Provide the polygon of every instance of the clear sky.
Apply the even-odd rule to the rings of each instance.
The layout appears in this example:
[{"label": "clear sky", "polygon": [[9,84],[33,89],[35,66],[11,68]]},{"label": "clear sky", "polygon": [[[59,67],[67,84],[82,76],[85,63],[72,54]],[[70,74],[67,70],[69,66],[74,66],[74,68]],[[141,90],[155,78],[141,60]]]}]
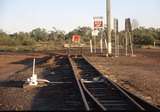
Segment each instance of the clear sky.
[{"label": "clear sky", "polygon": [[[93,16],[101,16],[105,17],[105,1],[107,0],[0,0],[0,28],[9,33],[17,32],[22,31],[30,31],[35,28],[39,27],[44,28],[51,30],[53,26],[57,28],[58,29],[67,31],[67,32],[79,26],[91,26],[92,28]],[[160,27],[160,0],[111,0],[112,2],[112,13],[113,17],[115,17],[119,19],[120,27],[120,29],[124,29],[124,19],[128,17],[137,19],[139,23],[141,26],[152,27]]]}]

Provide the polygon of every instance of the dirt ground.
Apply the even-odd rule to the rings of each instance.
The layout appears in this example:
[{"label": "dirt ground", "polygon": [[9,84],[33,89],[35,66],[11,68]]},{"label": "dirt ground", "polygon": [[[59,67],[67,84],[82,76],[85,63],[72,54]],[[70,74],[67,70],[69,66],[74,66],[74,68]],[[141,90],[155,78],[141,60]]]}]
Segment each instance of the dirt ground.
[{"label": "dirt ground", "polygon": [[14,74],[15,72],[20,70],[27,66],[29,64],[31,64],[34,57],[37,58],[41,58],[45,56],[44,54],[36,53],[16,53],[4,52],[0,52],[0,80],[5,80],[10,76]]},{"label": "dirt ground", "polygon": [[76,84],[73,73],[64,57],[58,56],[54,56],[46,62],[42,64],[36,66],[36,73],[40,79],[46,79],[52,82],[64,82],[64,84],[62,83],[52,84],[48,84],[42,83],[44,84],[38,84],[38,86],[37,87],[33,87],[23,88],[23,86],[27,78],[31,76],[32,72],[32,68],[29,68],[23,71],[17,72],[6,80],[2,82],[0,82],[0,111],[6,110],[13,111],[17,110],[18,111],[35,111],[58,110],[56,111],[63,110],[85,110],[82,105],[83,105],[80,93],[78,92],[79,90]]},{"label": "dirt ground", "polygon": [[124,56],[116,58],[96,57],[89,57],[89,59],[102,73],[107,74],[110,79],[122,86],[133,93],[147,101],[155,105],[160,106],[160,49],[150,50],[152,49],[139,49],[134,53],[136,53],[136,57],[126,57]]},{"label": "dirt ground", "polygon": [[[127,57],[123,56],[116,58],[110,58],[94,56],[89,57],[89,60],[102,72],[107,75],[111,79],[117,83],[138,96],[155,105],[160,106],[160,49],[155,50],[151,49],[138,49],[140,50],[136,50],[136,57]],[[46,108],[41,104],[44,104],[46,97],[48,97],[48,94],[53,97],[54,97],[53,93],[56,95],[62,93],[62,92],[57,93],[57,91],[53,92],[53,91],[48,92],[48,90],[53,90],[53,87],[51,87],[47,88],[47,92],[44,91],[42,95],[39,95],[40,91],[44,89],[43,88],[39,89],[34,89],[31,91],[27,89],[22,89],[21,85],[25,82],[22,81],[30,76],[33,70],[29,69],[23,73],[16,73],[16,71],[20,70],[29,64],[33,63],[32,62],[33,57],[39,57],[39,58],[44,56],[44,54],[37,53],[33,54],[29,53],[8,53],[0,52],[0,81],[6,81],[7,85],[0,82],[0,111],[1,109],[8,110],[22,110],[33,109],[33,104],[35,109],[42,108],[42,110]],[[44,74],[49,74],[45,72],[51,72],[50,70],[48,71],[43,66],[38,68],[37,67],[38,74],[42,74],[42,79],[44,76]],[[38,93],[38,98],[38,102],[42,102],[39,104],[36,103],[37,101],[33,101],[31,100],[36,99]],[[57,90],[62,91],[64,87],[60,87],[62,88],[57,88]],[[41,98],[43,94],[44,99],[41,99]],[[47,104],[51,107],[53,107],[53,105],[52,105]],[[57,81],[58,80],[53,78],[53,80]],[[47,100],[47,102],[52,102],[49,100]],[[8,86],[8,85],[12,85],[13,86]],[[61,99],[61,97],[58,98]],[[63,77],[58,77],[61,78]]]}]

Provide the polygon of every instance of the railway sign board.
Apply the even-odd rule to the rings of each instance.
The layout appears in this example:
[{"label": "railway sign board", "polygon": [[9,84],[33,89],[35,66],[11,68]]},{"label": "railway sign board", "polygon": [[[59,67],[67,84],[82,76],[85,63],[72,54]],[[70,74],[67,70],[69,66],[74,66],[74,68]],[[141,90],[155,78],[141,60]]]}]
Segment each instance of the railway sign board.
[{"label": "railway sign board", "polygon": [[94,20],[94,30],[102,29],[104,25],[103,24],[103,17],[95,17],[93,18]]},{"label": "railway sign board", "polygon": [[80,35],[73,35],[72,38],[72,42],[78,43],[79,41],[80,43],[80,37],[81,39]]}]

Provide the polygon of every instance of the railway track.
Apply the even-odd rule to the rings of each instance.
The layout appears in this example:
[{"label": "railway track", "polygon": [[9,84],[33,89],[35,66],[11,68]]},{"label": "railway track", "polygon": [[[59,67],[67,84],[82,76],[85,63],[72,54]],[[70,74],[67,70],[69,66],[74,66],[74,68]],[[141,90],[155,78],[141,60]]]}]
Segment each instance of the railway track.
[{"label": "railway track", "polygon": [[92,110],[111,111],[117,111],[135,112],[143,111],[150,112],[150,111],[159,112],[159,109],[145,102],[138,98],[138,99],[129,94],[129,92],[120,87],[105,77],[95,68],[90,64],[88,60],[83,57],[82,56],[78,57],[71,56],[70,61],[75,75],[80,84],[79,84],[81,87],[83,91],[84,95],[86,99],[85,102],[88,106],[88,110]]},{"label": "railway track", "polygon": [[[53,82],[62,82],[64,83],[50,84],[48,86],[41,89],[34,99],[34,102],[37,102],[32,104],[32,109],[35,110],[40,110],[45,108],[47,110],[68,110],[101,111],[115,111],[115,110],[127,112],[137,112],[141,111],[152,112],[159,112],[158,108],[155,107],[151,105],[131,94],[127,91],[115,84],[111,81],[105,77],[93,66],[91,65],[87,59],[81,56],[77,57],[73,56],[60,55],[56,55],[55,58],[55,65],[52,71],[48,71],[50,72],[54,71],[54,74],[45,74],[45,78],[46,78]],[[36,64],[42,64],[46,62],[47,60],[52,58],[52,55],[45,57],[42,59],[38,60]],[[26,69],[31,67],[31,64],[27,67],[21,71],[25,71]]]},{"label": "railway track", "polygon": [[[86,110],[86,104],[84,103],[85,97],[84,99],[83,93],[79,85],[71,68],[72,68],[70,63],[68,57],[64,55],[58,55],[56,56],[55,57],[55,66],[53,70],[55,74],[53,75],[48,75],[47,78],[48,79],[53,82],[62,82],[64,83],[51,84],[47,87],[45,88],[46,94],[49,94],[46,96],[47,98],[47,102],[46,103],[50,100],[50,104],[47,105],[51,105],[46,109],[49,110]],[[43,98],[44,97],[44,96],[40,94],[39,98]],[[45,104],[44,107],[46,106]],[[36,107],[38,107],[37,105]]]},{"label": "railway track", "polygon": [[[50,85],[46,87],[41,90],[38,96],[37,95],[34,102],[39,102],[35,100],[38,99],[44,99],[44,101],[42,102],[33,104],[32,107],[35,110],[40,110],[44,108],[45,108],[48,110],[78,110],[87,111],[94,110],[99,111],[103,110],[100,108],[102,108],[100,104],[97,105],[97,103],[95,99],[85,91],[81,82],[79,82],[79,78],[76,76],[73,65],[71,64],[73,64],[68,56],[64,55],[59,55],[55,56],[55,58],[56,63],[55,66],[53,70],[54,71],[54,75],[51,75],[47,76],[47,80],[48,79],[52,82],[57,82],[54,84],[48,84]],[[44,95],[44,91],[48,91],[49,92],[45,93],[47,95]],[[44,63],[46,60],[42,61],[39,63]],[[55,93],[50,91],[56,91]],[[49,101],[52,104],[48,104]],[[52,101],[49,100],[51,97]],[[39,106],[39,105],[44,105],[40,107]],[[62,83],[57,83],[60,82]],[[53,94],[50,94],[51,93]],[[57,94],[58,93],[60,94]]]}]

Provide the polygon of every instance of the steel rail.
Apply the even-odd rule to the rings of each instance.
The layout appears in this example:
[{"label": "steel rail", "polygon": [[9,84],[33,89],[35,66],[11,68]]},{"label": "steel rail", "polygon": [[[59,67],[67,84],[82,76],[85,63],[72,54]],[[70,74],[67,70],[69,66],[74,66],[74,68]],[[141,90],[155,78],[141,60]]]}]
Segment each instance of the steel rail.
[{"label": "steel rail", "polygon": [[96,69],[96,71],[100,73],[100,75],[101,73],[103,77],[116,87],[124,94],[134,103],[139,107],[143,110],[141,111],[152,111],[159,112],[160,110],[159,108],[145,101],[132,93],[123,88],[119,85],[112,81],[112,80],[105,76],[105,74],[99,71],[95,66],[96,65],[91,64],[88,58],[84,56],[82,56],[87,62],[89,64],[95,69]]},{"label": "steel rail", "polygon": [[157,107],[145,101],[134,94],[130,92],[118,85],[120,88],[133,98],[134,98],[134,100],[143,106],[147,111],[154,112],[160,112],[160,108]]},{"label": "steel rail", "polygon": [[[143,110],[144,112],[144,108],[136,102],[127,94],[119,88],[113,83],[112,83],[105,78],[105,81],[102,83],[105,84],[108,82],[109,83],[111,87],[116,88],[114,89],[118,90],[117,94],[122,94],[122,96],[117,96],[117,98],[120,97],[118,98],[123,98],[125,102],[125,100],[124,98],[126,97],[127,98],[126,101],[127,101],[126,104],[132,106],[130,107],[134,107],[138,109],[139,110]],[[85,87],[88,85],[85,85],[81,80],[82,86],[87,93],[91,96],[92,96],[92,99],[97,99],[93,101],[99,102],[97,104],[103,108],[103,110],[109,110],[108,107],[106,109],[102,103],[101,105],[101,100],[98,101],[97,98],[99,97],[95,97],[90,93],[92,92],[89,92],[90,87]],[[88,64],[91,68],[92,68],[94,69],[90,71],[94,72],[102,77],[103,75],[94,67],[89,63],[82,57],[80,57],[81,59],[79,61],[80,63],[82,59],[85,63],[84,64],[86,67],[82,66],[88,71],[88,69],[86,68]],[[84,70],[83,69],[82,67],[82,70],[83,71],[86,71]],[[95,88],[94,92],[96,89],[95,87],[92,88]],[[78,74],[79,76],[80,78],[80,74]],[[80,66],[78,65],[77,65],[78,67]],[[99,83],[94,83],[97,84]],[[98,95],[97,92],[96,94]],[[92,78],[92,75],[91,76]],[[104,89],[105,91],[105,88]],[[105,97],[105,94],[104,95]],[[107,99],[106,100],[107,102]]]},{"label": "steel rail", "polygon": [[106,77],[105,76],[105,75],[98,70],[94,65],[89,62],[88,58],[87,58],[84,56],[82,56],[87,62],[89,64],[100,74],[106,79],[114,86],[117,88],[119,88],[117,89],[121,91],[119,92],[122,92],[125,96],[129,98],[130,100],[131,101],[136,105],[142,110],[145,111],[145,109],[139,104],[131,97],[124,91],[116,84],[112,81]]},{"label": "steel rail", "polygon": [[74,65],[72,61],[68,55],[68,57],[69,61],[71,65],[72,69],[73,72],[77,83],[82,97],[83,101],[84,104],[87,111],[90,111],[91,110],[89,106],[86,98],[80,83],[78,77],[75,75],[77,74],[75,70],[74,71],[74,67],[77,67],[75,66]]},{"label": "steel rail", "polygon": [[[74,65],[73,70],[74,71],[75,75],[77,77],[77,79],[81,86],[83,86],[81,87],[83,89],[83,91],[85,91],[85,93],[87,93],[87,95],[89,95],[90,98],[94,101],[94,103],[96,103],[96,104],[102,111],[106,111],[107,110],[88,90],[85,86],[83,82],[81,79],[80,75],[77,73],[77,66],[76,65],[74,65],[75,63],[73,63],[72,59],[70,58],[70,61],[72,63],[72,65]],[[90,108],[89,110],[91,110]],[[84,93],[84,92],[83,92]],[[87,100],[86,100],[87,101]]]},{"label": "steel rail", "polygon": [[99,102],[97,98],[94,97],[91,93],[90,91],[89,93],[89,91],[85,86],[82,80],[80,80],[81,83],[83,88],[86,92],[94,101],[95,103],[96,101],[96,103],[103,111],[107,111],[107,109]]}]

